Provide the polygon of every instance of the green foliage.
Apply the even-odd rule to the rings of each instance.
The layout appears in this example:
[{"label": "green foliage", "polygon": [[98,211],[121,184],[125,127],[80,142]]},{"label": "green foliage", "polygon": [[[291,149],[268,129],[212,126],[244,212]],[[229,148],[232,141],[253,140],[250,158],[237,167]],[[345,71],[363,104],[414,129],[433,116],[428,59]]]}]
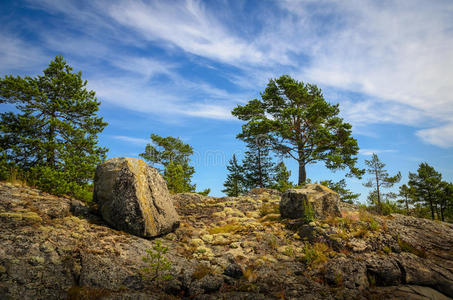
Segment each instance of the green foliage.
[{"label": "green foliage", "polygon": [[398,196],[400,197],[397,201],[399,207],[405,209],[405,213],[409,215],[409,205],[413,203],[414,193],[415,193],[414,189],[409,187],[405,184],[403,184],[403,185],[399,187],[399,191]]},{"label": "green foliage", "polygon": [[256,137],[248,137],[244,139],[247,143],[248,150],[245,152],[245,156],[243,162],[243,167],[245,176],[246,184],[247,189],[269,187],[271,184],[274,165],[269,155],[269,147],[264,136],[260,135]]},{"label": "green foliage", "polygon": [[162,137],[155,134],[151,134],[151,139],[154,144],[147,144],[145,148],[145,152],[139,155],[152,165],[163,166],[163,169],[158,169],[162,172],[168,188],[171,193],[194,192],[196,187],[195,185],[191,183],[191,178],[195,172],[194,167],[190,165],[190,157],[193,153],[193,148],[189,145],[184,143],[178,138],[169,136],[167,137]]},{"label": "green foliage", "polygon": [[146,249],[146,255],[142,257],[142,261],[146,263],[146,267],[141,270],[143,280],[154,281],[163,281],[172,279],[172,275],[168,273],[171,269],[172,263],[167,259],[166,254],[168,251],[168,247],[163,246],[160,240],[158,238],[151,249]]},{"label": "green foliage", "polygon": [[280,192],[284,192],[288,189],[293,188],[293,183],[289,181],[290,175],[291,177],[291,173],[286,167],[286,166],[282,160],[281,162],[276,165],[274,170],[274,174],[275,174],[273,179],[274,183],[272,187],[273,188],[279,190]]},{"label": "green foliage", "polygon": [[437,205],[437,198],[439,190],[441,183],[442,175],[439,173],[431,166],[426,163],[421,163],[418,168],[417,173],[409,173],[409,187],[414,190],[415,201],[425,206],[429,207],[431,213],[431,217],[434,221]]},{"label": "green foliage", "polygon": [[208,188],[200,192],[196,192],[199,194],[204,196],[208,196],[211,191],[211,190],[212,189]]},{"label": "green foliage", "polygon": [[314,220],[314,210],[311,204],[307,201],[308,202],[303,202],[303,218],[306,223],[308,223]]},{"label": "green foliage", "polygon": [[339,194],[340,198],[341,201],[353,204],[356,199],[360,196],[360,194],[356,194],[354,193],[350,190],[346,188],[346,183],[345,179],[341,179],[340,181],[336,182],[336,183],[331,180],[329,180],[321,181],[320,184],[328,187],[334,191]]},{"label": "green foliage", "polygon": [[261,136],[266,137],[266,143],[279,154],[295,159],[299,165],[299,176],[298,185],[306,181],[306,165],[318,161],[324,161],[327,168],[332,169],[343,169],[348,166],[352,174],[359,176],[363,173],[355,167],[356,159],[359,148],[356,141],[351,135],[351,125],[344,122],[339,116],[339,106],[330,104],[326,102],[320,89],[315,85],[297,81],[286,74],[279,78],[270,80],[260,100],[256,99],[251,100],[244,106],[240,105],[233,109],[232,114],[247,123],[242,126],[242,131],[237,138],[241,138]]},{"label": "green foliage", "polygon": [[328,261],[328,253],[330,249],[329,248],[327,244],[316,242],[318,243],[311,244],[307,243],[304,248],[303,253],[304,255],[302,259],[303,263],[307,266],[312,268],[321,264],[323,264]]},{"label": "green foliage", "polygon": [[373,204],[375,204],[379,212],[381,210],[383,193],[382,192],[382,188],[389,188],[401,180],[401,173],[399,172],[394,176],[390,176],[384,168],[385,164],[381,162],[377,154],[373,153],[371,160],[365,160],[365,164],[367,165],[368,169],[366,170],[371,176],[368,181],[363,186],[368,187],[374,189],[369,193],[368,200]]},{"label": "green foliage", "polygon": [[82,80],[81,72],[73,73],[71,67],[65,62],[61,56],[57,56],[44,71],[42,75],[35,77],[6,76],[0,80],[0,103],[9,103],[14,105],[18,113],[6,112],[0,114],[0,154],[7,164],[12,164],[23,173],[32,173],[36,186],[52,193],[60,194],[65,193],[78,197],[86,192],[94,176],[95,169],[98,164],[105,160],[106,148],[99,147],[97,136],[107,125],[101,118],[96,115],[100,105],[95,96],[95,92],[86,89],[87,82]]},{"label": "green foliage", "polygon": [[221,191],[225,193],[231,197],[236,197],[246,192],[246,180],[244,177],[244,171],[243,167],[238,162],[234,153],[232,158],[229,162],[227,169],[229,172],[226,180],[224,184],[225,189]]}]

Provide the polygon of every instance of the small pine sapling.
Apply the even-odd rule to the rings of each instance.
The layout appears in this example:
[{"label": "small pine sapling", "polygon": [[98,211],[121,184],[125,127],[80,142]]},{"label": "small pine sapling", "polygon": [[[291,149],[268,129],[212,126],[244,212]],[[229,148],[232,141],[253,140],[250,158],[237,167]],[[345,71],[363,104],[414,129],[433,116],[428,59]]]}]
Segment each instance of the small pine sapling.
[{"label": "small pine sapling", "polygon": [[157,281],[164,281],[172,279],[172,275],[167,273],[171,269],[172,263],[167,259],[166,254],[168,251],[168,247],[162,245],[161,240],[156,240],[156,241],[152,248],[146,250],[146,255],[142,257],[142,261],[148,264],[142,270],[142,279],[152,282]]}]

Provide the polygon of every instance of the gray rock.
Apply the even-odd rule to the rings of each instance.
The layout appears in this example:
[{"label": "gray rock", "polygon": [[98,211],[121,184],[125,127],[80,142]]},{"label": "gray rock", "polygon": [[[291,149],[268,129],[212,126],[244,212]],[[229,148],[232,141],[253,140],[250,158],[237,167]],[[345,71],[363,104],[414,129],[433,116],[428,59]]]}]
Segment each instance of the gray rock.
[{"label": "gray rock", "polygon": [[345,288],[354,290],[361,291],[368,288],[369,284],[367,276],[367,271],[365,263],[363,261],[359,261],[353,258],[340,258],[342,257],[333,259],[326,265],[325,272],[324,276],[326,280],[330,285],[339,286],[344,286]]},{"label": "gray rock", "polygon": [[377,288],[373,290],[369,298],[378,299],[400,299],[423,300],[447,300],[452,299],[435,290],[431,288],[423,286],[411,285],[404,286],[389,287],[381,288]]},{"label": "gray rock", "polygon": [[340,200],[338,194],[326,187],[318,184],[307,184],[301,189],[288,189],[283,195],[280,204],[280,213],[283,218],[297,219],[306,217],[309,207],[310,207],[315,218],[321,219],[330,216],[341,216],[339,205]]},{"label": "gray rock", "polygon": [[237,264],[233,263],[233,264],[228,265],[226,269],[224,270],[224,274],[230,277],[238,279],[239,278],[243,275],[243,273],[241,267]]},{"label": "gray rock", "polygon": [[387,256],[374,256],[366,258],[366,264],[368,275],[373,277],[375,281],[374,284],[380,286],[386,286],[397,285],[404,281],[403,275],[399,266],[399,262],[395,259],[391,257]]},{"label": "gray rock", "polygon": [[105,221],[116,229],[122,230],[141,237],[153,237],[169,233],[175,230],[179,225],[179,218],[173,204],[165,183],[162,177],[155,168],[150,167],[143,160],[132,158],[119,157],[111,159],[97,167],[94,185],[94,199],[98,204],[100,213]]}]

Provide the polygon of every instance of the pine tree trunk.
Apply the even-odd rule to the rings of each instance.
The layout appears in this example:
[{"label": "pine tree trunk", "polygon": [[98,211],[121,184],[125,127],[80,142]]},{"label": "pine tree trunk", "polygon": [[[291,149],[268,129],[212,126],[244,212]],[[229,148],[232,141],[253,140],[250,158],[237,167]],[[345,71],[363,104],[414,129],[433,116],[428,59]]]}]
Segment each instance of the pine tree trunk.
[{"label": "pine tree trunk", "polygon": [[380,185],[378,175],[376,170],[376,185],[377,199],[378,209],[380,210],[381,205],[380,192]]},{"label": "pine tree trunk", "polygon": [[303,148],[303,146],[302,144],[298,144],[298,158],[299,168],[298,185],[300,185],[306,183],[306,172]]},{"label": "pine tree trunk", "polygon": [[429,201],[431,213],[432,220],[436,219],[434,217],[434,210],[433,203],[432,199],[429,199]]},{"label": "pine tree trunk", "polygon": [[[47,164],[48,166],[53,168],[55,165],[55,150],[53,145],[49,145],[47,151]],[[55,136],[55,128],[53,124],[54,118],[54,116],[51,117],[50,124],[48,134],[48,142],[52,144],[54,142]]]},{"label": "pine tree trunk", "polygon": [[260,188],[264,188],[263,179],[263,175],[261,163],[261,151],[259,147],[258,148],[258,164],[259,180],[259,186]]},{"label": "pine tree trunk", "polygon": [[305,164],[303,162],[299,162],[299,170],[298,185],[300,185],[306,182],[306,173]]},{"label": "pine tree trunk", "polygon": [[407,196],[405,197],[406,211],[407,215],[409,215],[408,199],[408,197]]}]

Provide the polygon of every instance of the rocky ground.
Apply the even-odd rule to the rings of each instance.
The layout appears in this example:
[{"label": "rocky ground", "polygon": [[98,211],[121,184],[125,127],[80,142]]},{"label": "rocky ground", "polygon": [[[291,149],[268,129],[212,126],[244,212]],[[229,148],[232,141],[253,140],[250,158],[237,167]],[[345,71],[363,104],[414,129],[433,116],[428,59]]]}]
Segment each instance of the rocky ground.
[{"label": "rocky ground", "polygon": [[142,258],[155,242],[109,228],[95,212],[76,200],[56,197],[28,188],[0,183],[0,299],[264,299],[450,299],[453,295],[453,225],[399,215],[384,217],[374,215],[343,204],[341,217],[333,217],[304,224],[301,220],[281,220],[278,208],[280,194],[269,190],[255,190],[247,196],[236,198],[215,198],[192,194],[175,194],[173,201],[182,223],[176,231],[159,238],[169,250],[166,256],[172,265],[169,271],[161,271],[162,275],[172,275],[172,279],[148,281],[141,278],[146,264]]}]

